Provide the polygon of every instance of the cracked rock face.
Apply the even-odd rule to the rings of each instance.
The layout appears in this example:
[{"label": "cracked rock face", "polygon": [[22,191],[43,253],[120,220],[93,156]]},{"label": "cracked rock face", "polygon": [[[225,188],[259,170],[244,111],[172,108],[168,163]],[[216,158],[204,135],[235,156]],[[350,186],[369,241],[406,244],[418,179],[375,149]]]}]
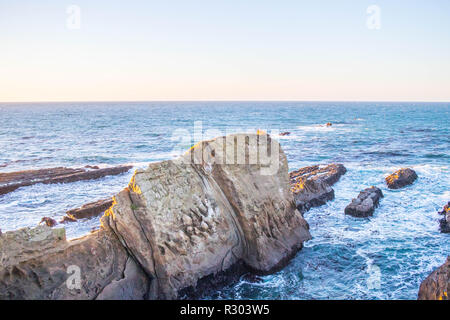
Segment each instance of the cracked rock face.
[{"label": "cracked rock face", "polygon": [[[0,236],[1,259],[0,272],[0,299],[174,299],[189,288],[205,288],[197,284],[219,279],[223,280],[248,270],[258,273],[269,273],[283,266],[301,249],[303,242],[311,238],[308,225],[296,208],[289,184],[287,160],[278,143],[265,134],[257,135],[247,134],[222,137],[200,143],[178,159],[150,164],[146,170],[137,170],[128,187],[115,196],[111,207],[102,218],[102,229],[85,237],[67,242],[62,229],[52,229],[45,226],[40,227],[37,242],[25,234],[37,232],[32,229],[7,233]],[[68,276],[66,269],[71,265],[79,265],[82,271],[81,288],[77,290],[68,290],[66,283]]]},{"label": "cracked rock face", "polygon": [[[301,248],[303,242],[310,239],[307,223],[296,209],[289,188],[287,160],[278,143],[265,136],[249,135],[247,141],[244,135],[233,135],[203,142],[192,149],[179,160],[151,164],[148,169],[136,172],[128,188],[115,197],[115,203],[103,219],[103,223],[111,227],[143,268],[152,278],[150,296],[154,298],[176,298],[179,291],[188,287],[195,287],[199,280],[212,274],[224,272],[242,260],[251,270],[263,273],[270,272],[284,263]],[[258,153],[259,139],[268,139],[273,145],[277,168],[274,173],[266,174],[262,164],[251,164],[249,156]],[[241,138],[244,148],[235,148]],[[238,157],[243,163],[229,163],[226,159],[237,162]]]},{"label": "cracked rock face", "polygon": [[434,271],[421,283],[418,295],[418,300],[450,300],[450,257],[447,258],[446,262],[440,267]]}]

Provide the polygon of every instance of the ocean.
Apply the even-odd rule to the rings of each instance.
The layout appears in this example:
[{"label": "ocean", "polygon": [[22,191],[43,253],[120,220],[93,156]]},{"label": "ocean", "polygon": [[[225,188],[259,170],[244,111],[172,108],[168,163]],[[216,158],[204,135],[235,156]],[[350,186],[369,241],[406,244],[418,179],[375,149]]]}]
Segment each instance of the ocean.
[{"label": "ocean", "polygon": [[[106,166],[128,164],[143,168],[149,163],[173,158],[200,140],[234,132],[265,130],[279,140],[288,159],[290,170],[313,164],[343,163],[348,171],[334,187],[336,199],[321,207],[314,208],[305,214],[313,238],[282,271],[253,282],[244,277],[238,282],[204,299],[416,299],[420,283],[432,270],[442,264],[450,252],[449,234],[439,233],[438,212],[450,199],[450,103],[336,102],[139,102],[87,103],[0,103],[0,172],[62,166],[77,167],[88,165]],[[67,210],[113,195],[125,187],[132,176],[131,172],[94,181],[24,187],[0,197],[0,228],[3,232],[38,224],[43,216],[61,219]],[[373,185],[380,187],[385,195],[372,218],[360,219],[344,215],[344,208],[363,189]],[[388,190],[384,182],[385,176],[402,167],[412,167],[420,177],[413,185],[399,190]],[[66,225],[68,239],[82,236],[99,225],[98,217]],[[290,131],[289,136],[280,136],[276,133]]]}]

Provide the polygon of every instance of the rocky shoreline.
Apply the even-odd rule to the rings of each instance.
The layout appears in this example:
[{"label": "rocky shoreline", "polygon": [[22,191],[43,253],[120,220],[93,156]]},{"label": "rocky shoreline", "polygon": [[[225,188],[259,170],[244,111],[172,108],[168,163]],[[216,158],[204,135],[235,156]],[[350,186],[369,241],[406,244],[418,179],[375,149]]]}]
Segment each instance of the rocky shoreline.
[{"label": "rocky shoreline", "polygon": [[[310,238],[309,227],[303,216],[310,208],[321,206],[335,198],[333,187],[348,170],[341,164],[318,165],[301,168],[288,173],[287,160],[279,144],[267,134],[252,135],[233,135],[202,142],[178,159],[150,164],[146,170],[137,170],[127,187],[111,199],[102,199],[68,211],[66,216],[59,223],[66,223],[103,214],[101,229],[79,239],[66,241],[64,228],[53,228],[58,222],[43,216],[43,225],[0,234],[0,299],[169,299],[198,298],[237,281],[244,274],[260,275],[272,273],[281,269],[292,259]],[[0,174],[0,195],[37,183],[63,183],[94,179],[129,171],[131,166],[118,166],[111,168],[86,167],[78,169],[54,168]],[[383,195],[379,188],[373,186],[362,191],[342,212],[360,219],[372,216]],[[419,299],[445,299],[449,282],[448,261],[423,281],[418,294]],[[260,152],[259,144],[266,141],[278,150],[277,171],[274,175],[261,175],[262,165],[248,163],[250,155],[245,151],[253,148],[249,141],[257,141],[256,152]],[[413,183],[419,177],[411,168],[397,170],[385,179],[388,189],[400,189]],[[244,164],[225,164],[225,160],[236,156],[234,142],[243,138],[245,149],[236,155],[248,161]],[[79,268],[83,286],[71,288],[68,284],[71,267]],[[442,210],[441,232],[449,232],[450,203]]]}]

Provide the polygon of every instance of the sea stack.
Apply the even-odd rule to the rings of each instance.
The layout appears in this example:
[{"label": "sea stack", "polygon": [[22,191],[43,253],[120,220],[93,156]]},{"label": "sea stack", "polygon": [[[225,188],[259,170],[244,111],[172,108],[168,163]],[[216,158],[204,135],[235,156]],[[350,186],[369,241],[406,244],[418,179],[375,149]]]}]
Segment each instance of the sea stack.
[{"label": "sea stack", "polygon": [[376,207],[379,205],[379,201],[383,196],[383,192],[378,188],[373,186],[360,192],[357,198],[352,200],[352,201],[345,209],[345,214],[350,215],[356,217],[365,217],[372,216]]},{"label": "sea stack", "polygon": [[399,189],[405,187],[405,186],[413,184],[414,182],[418,177],[415,171],[409,168],[405,168],[407,169],[401,169],[386,177],[385,179],[387,184],[390,189]]},{"label": "sea stack", "polygon": [[[128,187],[114,197],[112,207],[102,216],[102,228],[85,237],[67,242],[60,231],[46,226],[3,234],[0,238],[0,299],[175,299],[191,288],[203,288],[226,284],[228,280],[247,272],[266,274],[282,268],[302,247],[303,242],[310,239],[309,226],[296,208],[289,184],[287,159],[278,142],[265,134],[238,134],[201,142],[178,159],[149,164],[148,169],[136,171]],[[66,268],[73,264],[81,269],[81,286],[74,288],[66,285],[70,275]],[[35,241],[30,245],[31,238],[44,241],[41,245]]]}]

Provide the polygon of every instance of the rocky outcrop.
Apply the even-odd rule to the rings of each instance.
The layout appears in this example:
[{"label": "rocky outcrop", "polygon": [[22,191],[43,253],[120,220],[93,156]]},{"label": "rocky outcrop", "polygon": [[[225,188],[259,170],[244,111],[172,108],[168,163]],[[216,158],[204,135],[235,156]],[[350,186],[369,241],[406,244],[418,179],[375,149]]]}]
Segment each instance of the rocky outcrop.
[{"label": "rocky outcrop", "polygon": [[290,177],[291,191],[293,192],[296,205],[301,212],[307,212],[310,208],[324,205],[326,202],[334,199],[334,190],[330,187],[333,185],[339,180],[342,175],[346,173],[346,168],[341,164],[330,164],[330,165],[322,167],[318,165],[305,167],[290,173]]},{"label": "rocky outcrop", "polygon": [[[32,229],[26,228],[11,232],[3,233],[0,237],[0,300],[21,299],[93,299],[97,298],[143,299],[147,293],[149,280],[137,266],[113,233],[105,229],[96,232],[85,237],[68,242],[65,238],[65,230],[42,226]],[[111,290],[119,285],[122,290]]]},{"label": "rocky outcrop", "polygon": [[379,205],[379,201],[383,196],[383,192],[378,188],[373,186],[360,192],[357,198],[352,200],[352,201],[345,209],[345,214],[350,215],[356,217],[365,217],[372,216],[375,209]]},{"label": "rocky outcrop", "polygon": [[91,218],[92,217],[99,215],[103,213],[112,206],[113,202],[112,198],[107,198],[109,199],[104,199],[100,200],[90,203],[86,204],[79,208],[73,209],[66,212],[68,217],[75,219]]},{"label": "rocky outcrop", "polygon": [[438,213],[441,215],[443,215],[443,217],[440,221],[440,231],[443,233],[450,233],[450,200],[447,205],[445,205],[442,211]]},{"label": "rocky outcrop", "polygon": [[129,171],[133,166],[117,166],[115,167],[111,167],[98,169],[98,167],[80,168],[75,169],[62,167],[55,168],[34,170],[6,173],[0,173],[0,195],[6,194],[12,192],[21,187],[29,186],[40,183],[45,184],[66,183],[87,180],[93,180],[112,175],[117,175]]},{"label": "rocky outcrop", "polygon": [[446,262],[440,267],[434,271],[421,283],[418,295],[418,300],[450,300],[450,257],[447,258]]},{"label": "rocky outcrop", "polygon": [[414,182],[418,177],[415,171],[409,168],[405,168],[407,169],[401,169],[386,177],[385,179],[387,184],[390,189],[399,189],[405,187],[405,186],[413,184]]},{"label": "rocky outcrop", "polygon": [[[179,298],[180,294],[218,284],[223,284],[241,274],[250,271],[260,274],[270,273],[284,266],[301,248],[303,242],[310,239],[308,225],[296,208],[289,184],[287,160],[278,143],[265,134],[253,135],[233,135],[202,142],[178,159],[150,164],[147,170],[137,170],[128,187],[114,197],[113,206],[103,215],[101,229],[83,238],[67,242],[61,233],[57,240],[52,234],[60,230],[41,226],[49,237],[37,236],[45,242],[33,241],[32,245],[10,245],[32,241],[28,238],[16,242],[22,232],[29,233],[36,229],[3,234],[0,238],[3,242],[2,253],[4,259],[0,267],[0,298],[85,299],[129,298],[136,299],[145,297],[170,299]],[[83,276],[81,290],[67,290],[65,283],[68,277],[65,269],[71,265],[81,266]]]}]

